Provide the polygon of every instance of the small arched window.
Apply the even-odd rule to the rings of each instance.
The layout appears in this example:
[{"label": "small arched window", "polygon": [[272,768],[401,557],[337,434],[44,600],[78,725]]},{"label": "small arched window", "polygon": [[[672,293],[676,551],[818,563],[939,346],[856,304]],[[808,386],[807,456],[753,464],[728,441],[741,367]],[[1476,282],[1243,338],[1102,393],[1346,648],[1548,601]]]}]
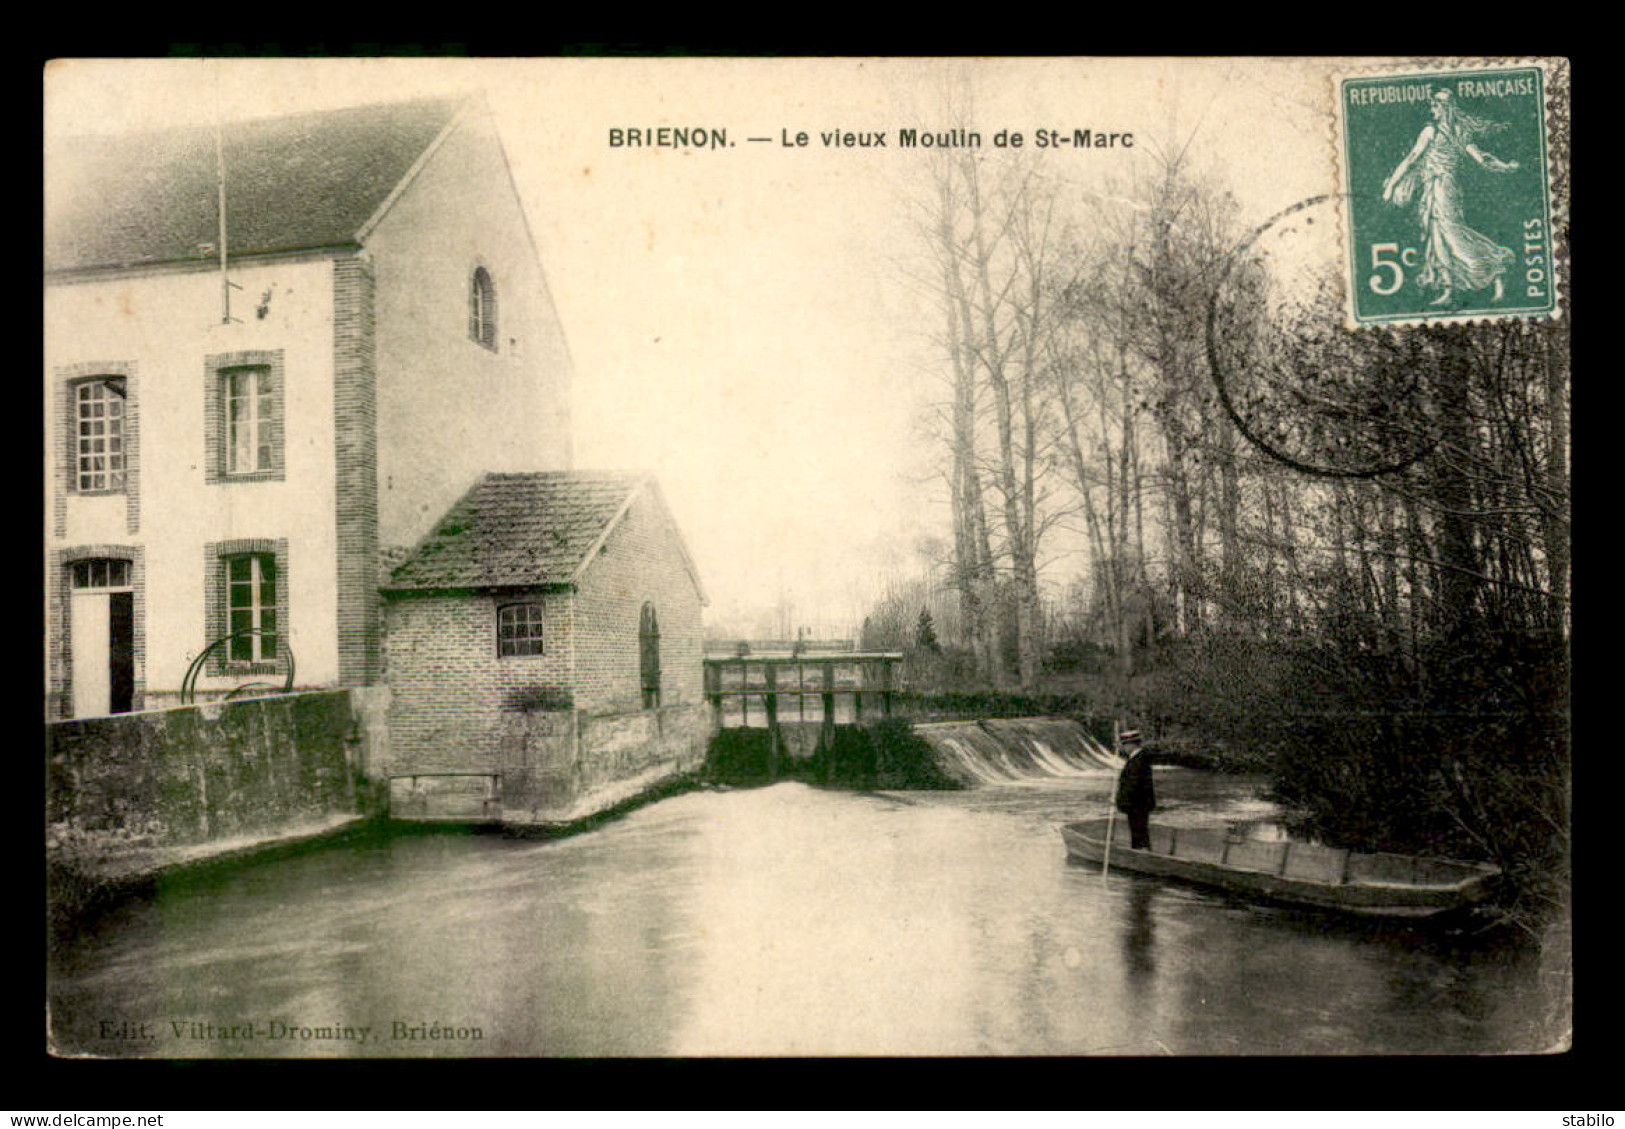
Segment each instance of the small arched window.
[{"label": "small arched window", "polygon": [[493,351],[497,351],[497,302],[493,280],[489,272],[482,266],[476,268],[471,277],[469,292],[469,334],[472,340]]},{"label": "small arched window", "polygon": [[640,653],[640,677],[643,709],[659,708],[661,688],[659,629],[654,604],[646,602],[641,609],[639,633]]}]

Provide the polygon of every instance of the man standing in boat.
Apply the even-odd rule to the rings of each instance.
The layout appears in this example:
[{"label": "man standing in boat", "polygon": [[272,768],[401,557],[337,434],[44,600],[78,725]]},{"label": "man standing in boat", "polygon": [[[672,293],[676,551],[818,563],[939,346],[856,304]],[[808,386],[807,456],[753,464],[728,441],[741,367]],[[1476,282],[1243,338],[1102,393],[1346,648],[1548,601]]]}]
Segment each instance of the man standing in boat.
[{"label": "man standing in boat", "polygon": [[1135,849],[1150,849],[1149,817],[1156,804],[1150,754],[1143,748],[1140,732],[1130,730],[1119,735],[1119,747],[1126,760],[1119,774],[1115,799],[1116,808],[1126,815],[1131,830],[1131,847]]}]

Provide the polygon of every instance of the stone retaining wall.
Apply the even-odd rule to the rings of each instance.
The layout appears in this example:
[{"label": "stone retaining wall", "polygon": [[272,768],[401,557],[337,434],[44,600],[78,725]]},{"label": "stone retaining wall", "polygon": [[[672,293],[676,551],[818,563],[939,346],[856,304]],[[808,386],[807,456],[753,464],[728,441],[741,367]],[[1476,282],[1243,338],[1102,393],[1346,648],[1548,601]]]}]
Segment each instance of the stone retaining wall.
[{"label": "stone retaining wall", "polygon": [[283,838],[302,829],[331,826],[366,813],[368,792],[361,782],[362,727],[348,691],[325,691],[54,722],[47,729],[47,859],[91,877],[112,879],[156,871],[176,857],[206,856],[209,843],[231,848]]},{"label": "stone retaining wall", "polygon": [[627,800],[666,779],[699,769],[704,760],[712,726],[711,712],[707,706],[695,705],[594,715],[575,710],[509,714],[501,725],[502,820],[506,824],[557,823],[585,818]]}]

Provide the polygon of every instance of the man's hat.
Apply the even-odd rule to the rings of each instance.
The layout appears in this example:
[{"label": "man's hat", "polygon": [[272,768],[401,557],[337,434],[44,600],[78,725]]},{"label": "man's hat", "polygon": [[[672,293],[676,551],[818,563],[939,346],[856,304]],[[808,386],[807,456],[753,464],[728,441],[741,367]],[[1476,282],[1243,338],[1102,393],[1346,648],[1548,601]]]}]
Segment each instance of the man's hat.
[{"label": "man's hat", "polygon": [[1137,744],[1141,742],[1141,733],[1136,730],[1132,730],[1119,733],[1119,743],[1133,743]]}]

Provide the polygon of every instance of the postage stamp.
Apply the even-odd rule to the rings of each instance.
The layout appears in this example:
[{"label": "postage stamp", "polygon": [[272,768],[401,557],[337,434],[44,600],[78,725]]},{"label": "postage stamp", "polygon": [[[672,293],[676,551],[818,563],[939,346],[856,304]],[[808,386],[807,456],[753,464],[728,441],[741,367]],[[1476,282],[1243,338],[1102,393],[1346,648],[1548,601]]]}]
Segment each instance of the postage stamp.
[{"label": "postage stamp", "polygon": [[1346,255],[1346,315],[1351,327],[1549,317],[1558,311],[1558,288],[1550,242],[1552,224],[1545,108],[1547,73],[1539,63],[1495,67],[1337,76],[1335,85]]}]

